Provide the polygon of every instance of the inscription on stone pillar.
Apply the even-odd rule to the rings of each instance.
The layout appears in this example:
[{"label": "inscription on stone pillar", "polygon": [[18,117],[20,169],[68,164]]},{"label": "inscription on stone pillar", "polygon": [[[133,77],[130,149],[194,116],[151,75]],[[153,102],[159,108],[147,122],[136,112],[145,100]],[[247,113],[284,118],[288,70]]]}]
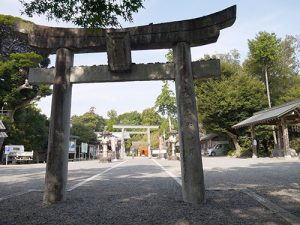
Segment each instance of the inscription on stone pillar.
[{"label": "inscription on stone pillar", "polygon": [[108,32],[107,31],[106,38],[107,48],[108,60],[109,70],[115,72],[119,72],[130,71],[131,65],[131,55],[130,38],[129,33],[124,31],[118,31],[112,30]]}]

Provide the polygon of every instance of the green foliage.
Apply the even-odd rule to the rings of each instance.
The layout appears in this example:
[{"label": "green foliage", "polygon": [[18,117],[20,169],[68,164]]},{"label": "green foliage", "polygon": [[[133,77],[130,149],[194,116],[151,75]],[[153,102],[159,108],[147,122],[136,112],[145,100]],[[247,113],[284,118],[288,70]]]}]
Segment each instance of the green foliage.
[{"label": "green foliage", "polygon": [[173,54],[173,50],[171,49],[170,48],[165,56],[167,60],[167,62],[173,62],[174,60]]},{"label": "green foliage", "polygon": [[240,56],[239,52],[235,49],[233,50],[231,50],[230,53],[226,54],[219,54],[218,57],[220,59],[221,65],[221,74],[224,76],[228,77],[236,73],[242,69],[240,63]]},{"label": "green foliage", "polygon": [[136,111],[131,111],[133,112],[124,113],[118,116],[118,119],[119,123],[126,125],[140,125],[142,120],[141,115],[140,113]]},{"label": "green foliage", "polygon": [[42,150],[47,148],[48,132],[49,128],[49,123],[45,115],[41,114],[40,110],[37,109],[33,106],[18,111],[15,116],[15,120],[13,123],[8,117],[4,117],[3,121],[7,129],[8,138],[5,139],[5,144],[24,145],[26,150]]},{"label": "green foliage", "polygon": [[290,143],[290,147],[296,150],[297,153],[300,154],[300,140],[298,139],[293,139],[295,140],[291,140]]},{"label": "green foliage", "polygon": [[176,102],[176,98],[174,92],[170,89],[167,81],[163,81],[163,85],[162,88],[161,93],[157,98],[155,102],[155,108],[158,110],[156,111],[160,113],[164,116],[165,115],[172,117],[173,117],[176,115],[177,111]]},{"label": "green foliage", "polygon": [[105,123],[105,119],[101,116],[100,116],[96,113],[96,109],[95,107],[91,107],[89,111],[80,116],[76,116],[72,117],[72,124],[75,123],[79,123],[83,124],[88,127],[95,131],[101,131],[104,129]]},{"label": "green foliage", "polygon": [[146,108],[148,109],[144,109],[141,115],[141,124],[146,125],[156,125],[160,124],[161,120],[161,119],[160,115],[156,112],[154,108]]},{"label": "green foliage", "polygon": [[276,37],[275,33],[259,32],[255,39],[254,40],[250,40],[248,41],[249,49],[249,59],[255,64],[259,67],[265,68],[265,67],[269,68],[274,65],[277,60],[279,56],[279,49],[280,41],[281,40]]},{"label": "green foliage", "polygon": [[26,92],[19,91],[19,87],[24,84],[26,79],[28,75],[28,71],[30,67],[38,67],[41,61],[42,63],[43,57],[33,52],[29,52],[27,53],[15,53],[10,55],[9,60],[5,61],[0,61],[0,106],[4,106],[5,101],[7,103],[6,108],[14,111],[17,109],[28,106],[30,104],[37,98],[43,97],[51,94],[51,91],[48,85],[33,85],[33,87],[30,91],[28,88]]},{"label": "green foliage", "polygon": [[79,137],[77,141],[78,145],[79,144],[83,142],[84,143],[94,143],[97,141],[97,137],[94,131],[91,127],[84,125],[86,124],[76,122],[71,124],[73,125],[72,126],[70,131],[71,135],[77,136]]},{"label": "green foliage", "polygon": [[87,143],[95,143],[97,138],[95,132],[98,131],[102,131],[104,130],[105,122],[104,118],[95,113],[95,107],[91,107],[89,111],[80,116],[72,116],[71,121],[72,126],[71,129],[71,135],[78,136],[79,138],[78,143],[84,142]]},{"label": "green foliage", "polygon": [[[288,79],[288,80],[290,84],[287,88],[286,86],[286,91],[280,96],[276,102],[277,106],[278,105],[291,101],[295,100],[300,98],[300,77],[298,76],[296,77],[292,77]],[[283,84],[282,82],[281,84]]]},{"label": "green foliage", "polygon": [[17,23],[15,22],[23,21],[31,23],[32,22],[28,21],[22,19],[18,17],[14,17],[10,15],[0,15],[0,24],[3,24],[9,26],[13,26]]},{"label": "green foliage", "polygon": [[[245,60],[244,65],[244,69],[250,74],[256,76],[263,81],[265,81],[265,69],[267,69],[268,78],[269,82],[271,102],[276,105],[281,103],[283,101],[282,98],[291,99],[284,97],[286,93],[295,87],[293,83],[293,77],[297,76],[299,72],[299,62],[298,58],[299,46],[299,38],[292,36],[287,36],[282,40],[276,37],[275,33],[260,32],[255,39],[249,41],[249,50],[250,50],[248,59]],[[292,95],[299,95],[294,92]]]},{"label": "green foliage", "polygon": [[143,0],[131,0],[113,1],[99,0],[95,1],[85,0],[62,0],[58,1],[54,0],[32,0],[29,2],[25,0],[20,0],[24,8],[23,14],[24,13],[31,17],[35,14],[40,15],[45,14],[49,20],[55,19],[73,23],[79,26],[96,28],[97,27],[120,26],[118,20],[120,17],[127,21],[132,21],[132,14],[138,12],[139,8],[143,8]]},{"label": "green foliage", "polygon": [[239,139],[239,143],[241,147],[241,153],[240,157],[251,157],[252,155],[251,142],[251,138],[248,136],[240,136]]},{"label": "green foliage", "polygon": [[113,128],[113,125],[117,124],[118,120],[118,118],[117,111],[112,109],[113,110],[111,110],[107,112],[108,120],[106,120],[106,122],[107,130],[111,131],[115,130]]},{"label": "green foliage", "polygon": [[249,117],[254,113],[264,108],[265,104],[264,86],[259,80],[241,72],[240,72],[229,77],[223,77],[219,80],[211,80],[202,83],[198,83],[196,89],[198,104],[198,108],[199,118],[205,129],[212,132],[221,133],[228,131],[232,131],[231,127],[235,124]]}]

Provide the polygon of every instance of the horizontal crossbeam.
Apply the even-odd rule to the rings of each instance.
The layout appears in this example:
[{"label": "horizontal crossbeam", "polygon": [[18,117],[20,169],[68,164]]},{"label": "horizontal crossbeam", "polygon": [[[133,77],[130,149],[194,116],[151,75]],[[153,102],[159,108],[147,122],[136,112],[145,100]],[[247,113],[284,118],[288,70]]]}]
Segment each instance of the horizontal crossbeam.
[{"label": "horizontal crossbeam", "polygon": [[75,53],[106,52],[107,50],[107,35],[111,33],[125,32],[129,34],[129,39],[131,50],[164,49],[169,49],[173,47],[174,43],[183,42],[189,43],[191,47],[204,45],[216,42],[219,36],[220,30],[230,26],[235,22],[236,16],[236,6],[233,6],[221,11],[205,16],[194,19],[156,24],[151,24],[147,25],[121,29],[98,29],[76,28],[61,28],[42,26],[22,21],[18,22],[14,28],[17,31],[27,34],[29,45],[43,51],[48,54],[54,54],[58,48],[67,48],[71,50]]},{"label": "horizontal crossbeam", "polygon": [[157,129],[160,127],[158,126],[153,126],[137,125],[113,125],[113,128],[126,129]]},{"label": "horizontal crossbeam", "polygon": [[[164,80],[175,80],[174,76],[175,72],[173,63],[156,63],[152,64],[132,64],[131,71],[129,72],[119,72],[117,73],[109,71],[107,65],[94,66],[88,67],[84,66],[76,67],[71,68],[70,82],[75,84],[78,83],[86,83],[109,82],[137,81]],[[220,75],[220,61],[217,59],[213,59],[209,60],[192,62],[192,67],[193,75],[195,79],[205,79],[211,77],[215,77]],[[45,69],[41,68],[31,68],[29,72],[29,84],[54,84],[55,68],[49,68]]]}]

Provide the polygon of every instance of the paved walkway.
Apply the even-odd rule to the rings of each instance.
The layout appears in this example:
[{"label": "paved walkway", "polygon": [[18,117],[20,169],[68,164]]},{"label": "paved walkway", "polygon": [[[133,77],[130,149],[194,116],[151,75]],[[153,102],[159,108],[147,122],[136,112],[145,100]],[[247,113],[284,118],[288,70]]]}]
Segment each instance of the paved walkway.
[{"label": "paved walkway", "polygon": [[199,206],[184,203],[181,198],[180,175],[180,161],[174,161],[140,158],[130,159],[126,161],[107,164],[101,164],[95,161],[69,162],[69,173],[67,201],[53,205],[44,209],[41,204],[44,179],[45,164],[16,165],[0,166],[0,224],[271,224],[300,224],[300,187],[300,160],[290,161],[274,159],[236,159],[218,157],[203,159],[206,187],[206,204]]}]

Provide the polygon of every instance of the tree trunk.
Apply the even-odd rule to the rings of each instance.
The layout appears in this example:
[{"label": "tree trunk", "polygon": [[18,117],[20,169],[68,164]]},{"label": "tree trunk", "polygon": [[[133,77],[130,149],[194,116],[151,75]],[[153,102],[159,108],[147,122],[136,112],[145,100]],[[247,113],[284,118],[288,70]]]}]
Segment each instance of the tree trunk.
[{"label": "tree trunk", "polygon": [[[267,94],[269,108],[273,107],[272,106],[271,103],[270,92],[269,87],[268,74],[268,70],[266,66],[265,68],[265,82]],[[274,125],[272,126],[273,134],[274,144],[277,145],[277,139],[275,130],[275,126]]]},{"label": "tree trunk", "polygon": [[168,115],[169,131],[172,132],[170,131],[174,128],[172,128],[172,124],[170,115]]},{"label": "tree trunk", "polygon": [[228,131],[225,131],[227,135],[231,138],[234,144],[236,152],[235,155],[238,157],[242,156],[241,155],[241,148],[239,144],[237,139],[237,135],[234,134]]}]

